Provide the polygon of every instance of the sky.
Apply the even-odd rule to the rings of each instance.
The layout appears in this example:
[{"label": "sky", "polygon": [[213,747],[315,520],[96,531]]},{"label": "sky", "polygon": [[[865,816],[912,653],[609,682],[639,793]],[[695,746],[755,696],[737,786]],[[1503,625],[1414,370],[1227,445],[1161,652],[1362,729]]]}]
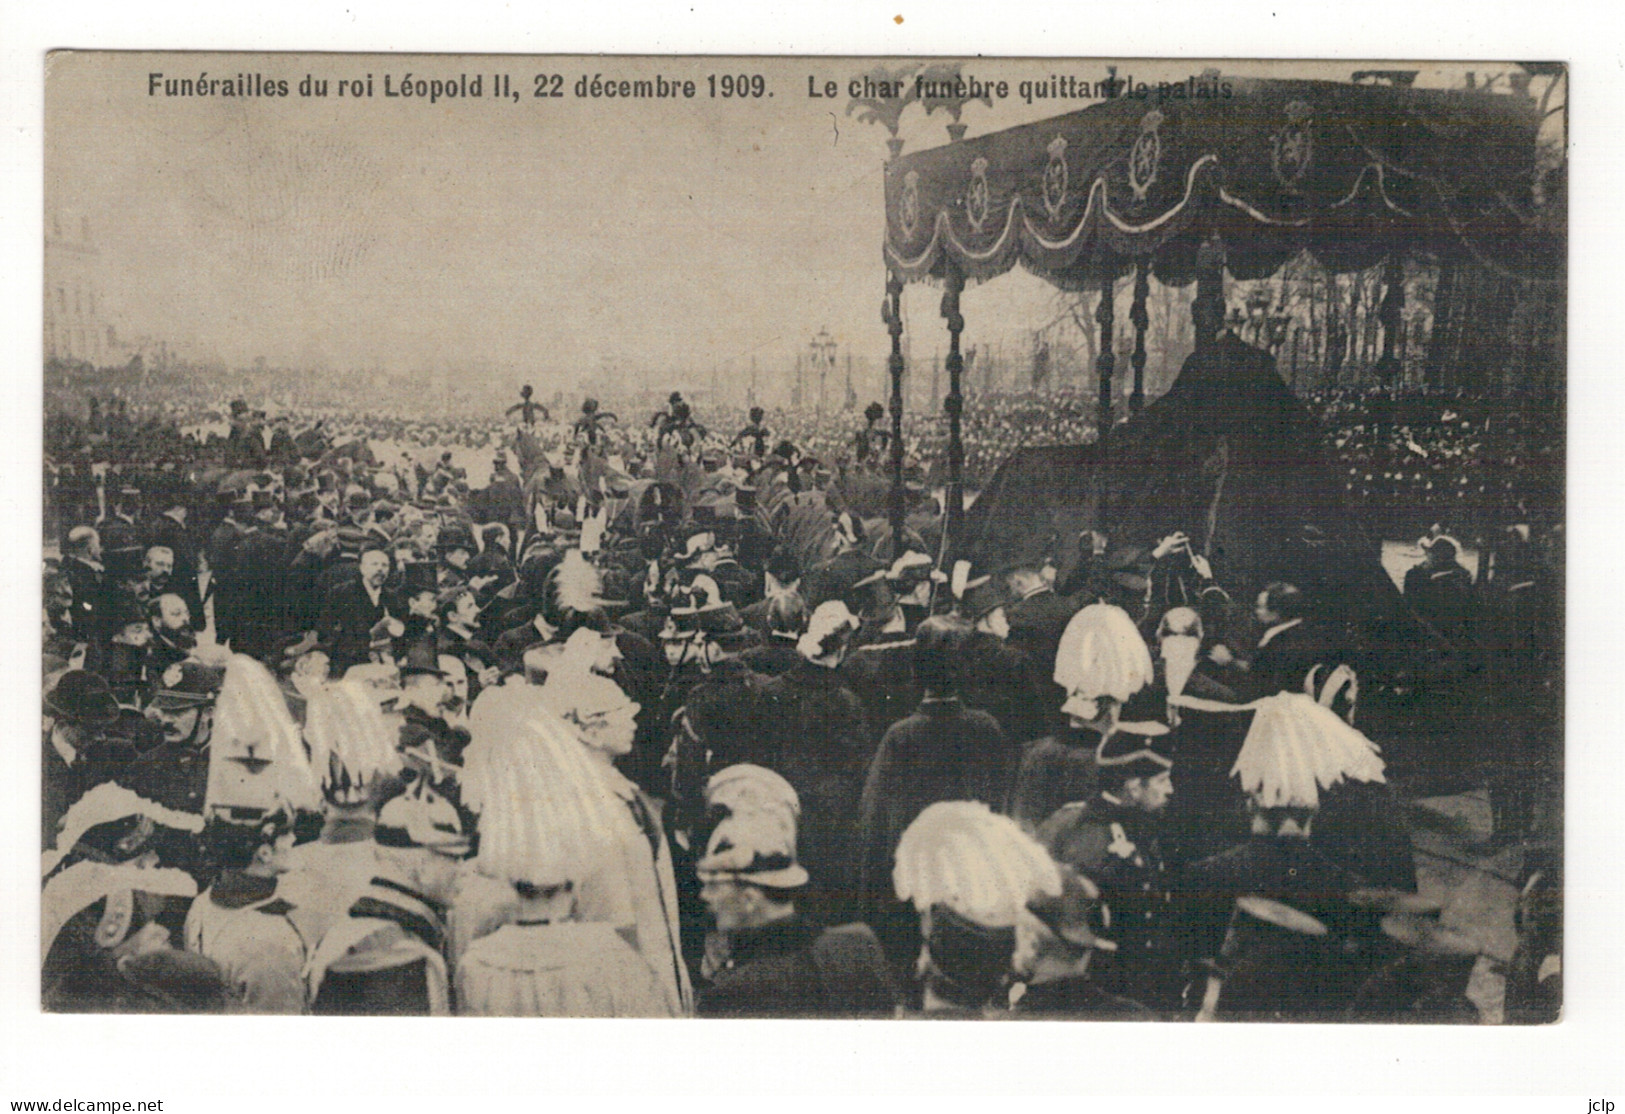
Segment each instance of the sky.
[{"label": "sky", "polygon": [[[884,130],[846,115],[845,80],[873,65],[860,59],[568,58],[319,55],[63,54],[51,58],[46,99],[46,215],[91,222],[100,299],[122,335],[156,337],[240,367],[262,356],[275,365],[475,373],[568,390],[613,364],[658,382],[701,378],[714,366],[742,374],[754,357],[764,369],[785,368],[822,327],[843,347],[879,367],[888,345],[881,319]],[[1016,337],[1056,316],[1056,295],[1042,282],[1018,271],[966,293],[967,344]],[[696,79],[701,93],[694,100],[625,102],[574,98],[576,78],[605,73]],[[288,98],[149,96],[151,73],[171,78],[257,73],[290,82]],[[1227,74],[1346,78],[1365,63],[1270,64],[1116,61],[1121,72],[1178,80],[1216,64]],[[486,97],[438,102],[383,96],[383,76],[484,76]],[[965,110],[971,137],[1085,105],[1010,99]],[[904,308],[914,356],[947,347],[934,289],[910,286]],[[974,59],[965,72],[1016,81],[1057,71],[1103,77],[1107,63]],[[705,74],[762,73],[772,98],[709,99]],[[946,117],[907,108],[901,130],[909,151],[944,142]],[[564,74],[563,98],[533,98],[536,73]],[[1459,85],[1464,64],[1423,71],[1416,84]],[[336,82],[372,74],[372,98],[338,97]],[[808,77],[844,86],[836,100],[808,97]],[[490,97],[493,73],[508,74],[519,101]],[[298,96],[305,75],[329,80],[328,98]]]}]

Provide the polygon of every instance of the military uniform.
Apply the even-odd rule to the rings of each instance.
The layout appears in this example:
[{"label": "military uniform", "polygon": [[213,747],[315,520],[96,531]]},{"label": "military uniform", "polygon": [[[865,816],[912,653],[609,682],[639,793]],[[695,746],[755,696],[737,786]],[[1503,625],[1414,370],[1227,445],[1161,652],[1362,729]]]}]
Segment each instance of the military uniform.
[{"label": "military uniform", "polygon": [[306,974],[313,1014],[347,1015],[444,1016],[452,1011],[445,953],[447,932],[441,909],[433,900],[388,877],[375,876],[344,918],[327,930],[311,958]]},{"label": "military uniform", "polygon": [[1098,792],[1085,801],[1069,803],[1055,812],[1039,829],[1039,837],[1057,861],[1069,865],[1096,884],[1109,913],[1103,920],[1104,934],[1118,944],[1116,952],[1097,955],[1093,978],[1104,991],[1148,1003],[1166,1003],[1178,994],[1178,964],[1167,940],[1170,883],[1151,817],[1107,792]]},{"label": "military uniform", "polygon": [[295,907],[278,895],[275,880],[228,872],[194,901],[185,921],[186,948],[213,960],[222,970],[231,998],[231,1012],[278,1014],[296,1014],[305,1012],[305,969],[307,944],[290,916]]}]

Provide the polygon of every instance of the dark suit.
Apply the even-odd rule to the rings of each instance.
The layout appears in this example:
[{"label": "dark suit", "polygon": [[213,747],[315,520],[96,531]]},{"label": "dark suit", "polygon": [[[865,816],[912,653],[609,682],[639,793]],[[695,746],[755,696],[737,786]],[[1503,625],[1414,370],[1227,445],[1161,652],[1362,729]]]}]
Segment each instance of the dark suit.
[{"label": "dark suit", "polygon": [[1024,652],[1035,666],[1052,671],[1062,634],[1077,610],[1069,600],[1048,589],[1044,589],[1006,606],[1005,612],[1009,626],[1008,643]]},{"label": "dark suit", "polygon": [[798,916],[753,929],[731,932],[729,955],[707,985],[700,987],[697,1012],[701,1017],[890,1017],[897,997],[881,962],[879,947],[864,925],[849,925],[823,931]]},{"label": "dark suit", "polygon": [[1243,695],[1248,700],[1283,692],[1301,693],[1307,673],[1317,664],[1329,664],[1337,652],[1332,641],[1323,629],[1311,620],[1304,620],[1275,634],[1254,653]]},{"label": "dark suit", "polygon": [[63,565],[63,573],[71,589],[73,598],[70,613],[74,640],[95,644],[109,637],[111,601],[105,573],[79,558],[68,558]]},{"label": "dark suit", "polygon": [[360,580],[341,585],[330,592],[324,603],[319,628],[324,640],[330,648],[331,662],[336,673],[368,661],[371,629],[387,615],[405,616],[405,609],[386,591],[380,591],[377,603],[373,602]]}]

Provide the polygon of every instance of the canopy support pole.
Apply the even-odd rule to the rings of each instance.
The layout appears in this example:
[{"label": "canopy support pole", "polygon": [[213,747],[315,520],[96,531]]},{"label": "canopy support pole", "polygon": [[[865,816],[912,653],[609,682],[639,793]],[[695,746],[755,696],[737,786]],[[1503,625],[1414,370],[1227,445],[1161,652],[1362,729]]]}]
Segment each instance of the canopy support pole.
[{"label": "canopy support pole", "polygon": [[1133,371],[1133,386],[1129,402],[1130,414],[1139,414],[1144,407],[1144,369],[1146,362],[1146,334],[1149,322],[1147,308],[1147,301],[1149,293],[1149,259],[1141,259],[1137,266],[1130,317],[1135,331],[1135,346],[1131,359]]},{"label": "canopy support pole", "polygon": [[1110,443],[1113,407],[1113,386],[1115,366],[1114,343],[1114,301],[1115,277],[1109,268],[1103,273],[1095,316],[1100,332],[1097,366],[1098,375],[1097,428],[1099,491],[1099,520],[1101,532],[1109,535],[1108,522]]},{"label": "canopy support pole", "polygon": [[890,446],[892,482],[890,494],[890,523],[892,531],[893,558],[901,554],[902,538],[906,513],[903,477],[903,385],[904,361],[901,345],[902,325],[900,304],[904,281],[896,271],[888,271],[882,316],[890,337],[890,352],[887,365],[891,384],[889,407],[891,422]]},{"label": "canopy support pole", "polygon": [[1217,231],[1212,231],[1201,245],[1197,257],[1197,290],[1191,309],[1194,332],[1194,351],[1199,356],[1207,355],[1214,350],[1217,338],[1224,325],[1225,305],[1223,281],[1225,264],[1225,247]]},{"label": "canopy support pole", "polygon": [[1385,262],[1384,276],[1385,290],[1378,312],[1378,317],[1383,329],[1381,361],[1385,367],[1391,368],[1397,384],[1399,367],[1398,341],[1405,302],[1403,261],[1395,254],[1391,254]]},{"label": "canopy support pole", "polygon": [[960,312],[960,299],[964,285],[964,276],[960,267],[950,260],[945,268],[945,288],[940,307],[941,316],[946,320],[949,333],[949,349],[945,363],[949,378],[949,387],[943,405],[949,424],[948,446],[948,487],[944,529],[947,538],[956,537],[963,515],[963,498],[962,477],[964,457],[961,422],[963,403],[961,385],[964,363],[960,348],[964,319]]}]

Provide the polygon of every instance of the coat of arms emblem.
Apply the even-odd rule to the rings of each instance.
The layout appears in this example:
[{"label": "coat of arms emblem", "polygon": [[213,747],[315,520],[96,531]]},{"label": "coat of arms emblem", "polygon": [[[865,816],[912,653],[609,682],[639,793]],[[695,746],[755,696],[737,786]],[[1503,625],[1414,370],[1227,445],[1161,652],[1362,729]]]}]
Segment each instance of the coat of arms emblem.
[{"label": "coat of arms emblem", "polygon": [[1143,201],[1147,193],[1156,180],[1160,163],[1161,147],[1159,128],[1165,117],[1159,110],[1152,110],[1142,117],[1139,134],[1131,147],[1128,158],[1129,182],[1135,201]]},{"label": "coat of arms emblem", "polygon": [[920,213],[919,184],[919,173],[911,170],[905,175],[903,189],[899,202],[899,224],[905,237],[912,237],[918,228]]},{"label": "coat of arms emblem", "polygon": [[971,165],[971,177],[965,200],[967,218],[974,229],[980,231],[988,216],[990,205],[989,186],[986,174],[989,160],[979,156]]},{"label": "coat of arms emblem", "polygon": [[1313,158],[1312,107],[1304,101],[1294,100],[1286,106],[1287,123],[1272,135],[1272,168],[1277,179],[1287,190],[1295,192],[1297,184],[1308,171]]},{"label": "coat of arms emblem", "polygon": [[1057,135],[1047,147],[1049,158],[1043,177],[1043,199],[1046,211],[1052,221],[1057,220],[1067,199],[1069,183],[1069,171],[1064,157],[1067,146],[1066,138]]}]

